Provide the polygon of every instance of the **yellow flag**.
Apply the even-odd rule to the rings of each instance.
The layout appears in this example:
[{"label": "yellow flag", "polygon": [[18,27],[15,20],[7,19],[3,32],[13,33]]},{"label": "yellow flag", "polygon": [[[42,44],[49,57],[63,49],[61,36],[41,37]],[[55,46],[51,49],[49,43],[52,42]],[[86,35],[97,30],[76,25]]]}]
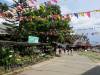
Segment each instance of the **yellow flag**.
[{"label": "yellow flag", "polygon": [[96,12],[100,12],[100,10],[95,10]]},{"label": "yellow flag", "polygon": [[78,14],[81,16],[84,16],[84,13],[82,12]]}]

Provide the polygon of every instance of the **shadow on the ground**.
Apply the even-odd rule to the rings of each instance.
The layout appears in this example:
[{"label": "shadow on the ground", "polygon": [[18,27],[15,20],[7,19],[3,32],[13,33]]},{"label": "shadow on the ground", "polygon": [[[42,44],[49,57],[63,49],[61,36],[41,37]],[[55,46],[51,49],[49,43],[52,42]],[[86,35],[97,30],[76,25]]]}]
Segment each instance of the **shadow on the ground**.
[{"label": "shadow on the ground", "polygon": [[82,74],[83,75],[100,75],[100,66],[97,66],[93,68]]}]

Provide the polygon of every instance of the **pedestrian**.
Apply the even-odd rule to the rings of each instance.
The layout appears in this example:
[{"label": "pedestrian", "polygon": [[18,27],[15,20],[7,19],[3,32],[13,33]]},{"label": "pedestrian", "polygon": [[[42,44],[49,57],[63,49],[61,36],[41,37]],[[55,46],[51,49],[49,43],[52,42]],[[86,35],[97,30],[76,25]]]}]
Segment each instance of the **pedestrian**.
[{"label": "pedestrian", "polygon": [[62,54],[61,50],[62,52],[61,47],[59,44],[58,47],[60,56]]}]

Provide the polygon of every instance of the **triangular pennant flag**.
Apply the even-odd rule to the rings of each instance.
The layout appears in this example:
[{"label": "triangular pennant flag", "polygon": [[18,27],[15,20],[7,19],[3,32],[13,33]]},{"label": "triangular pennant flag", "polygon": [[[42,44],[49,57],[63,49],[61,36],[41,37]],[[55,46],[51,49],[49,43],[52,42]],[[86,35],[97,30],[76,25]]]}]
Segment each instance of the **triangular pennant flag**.
[{"label": "triangular pennant flag", "polygon": [[56,3],[59,1],[57,0],[50,0]]},{"label": "triangular pennant flag", "polygon": [[95,10],[96,12],[100,12],[100,10]]},{"label": "triangular pennant flag", "polygon": [[86,14],[89,18],[90,16],[90,12],[86,12]]},{"label": "triangular pennant flag", "polygon": [[74,13],[74,14],[78,19],[78,13]]},{"label": "triangular pennant flag", "polygon": [[81,16],[84,16],[84,13],[82,12],[78,14]]}]

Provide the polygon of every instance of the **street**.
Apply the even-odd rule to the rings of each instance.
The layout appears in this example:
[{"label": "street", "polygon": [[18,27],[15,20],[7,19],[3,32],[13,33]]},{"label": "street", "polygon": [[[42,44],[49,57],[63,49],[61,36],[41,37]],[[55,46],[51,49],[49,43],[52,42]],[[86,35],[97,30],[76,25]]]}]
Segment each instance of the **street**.
[{"label": "street", "polygon": [[94,63],[89,59],[88,58],[83,56],[79,56],[78,54],[74,53],[72,57],[72,55],[66,55],[68,54],[63,55],[60,57],[55,57],[55,58],[48,61],[42,62],[42,63],[31,66],[31,67],[30,69],[19,74],[17,75],[100,75],[100,66],[98,65],[95,64],[97,63]]}]

